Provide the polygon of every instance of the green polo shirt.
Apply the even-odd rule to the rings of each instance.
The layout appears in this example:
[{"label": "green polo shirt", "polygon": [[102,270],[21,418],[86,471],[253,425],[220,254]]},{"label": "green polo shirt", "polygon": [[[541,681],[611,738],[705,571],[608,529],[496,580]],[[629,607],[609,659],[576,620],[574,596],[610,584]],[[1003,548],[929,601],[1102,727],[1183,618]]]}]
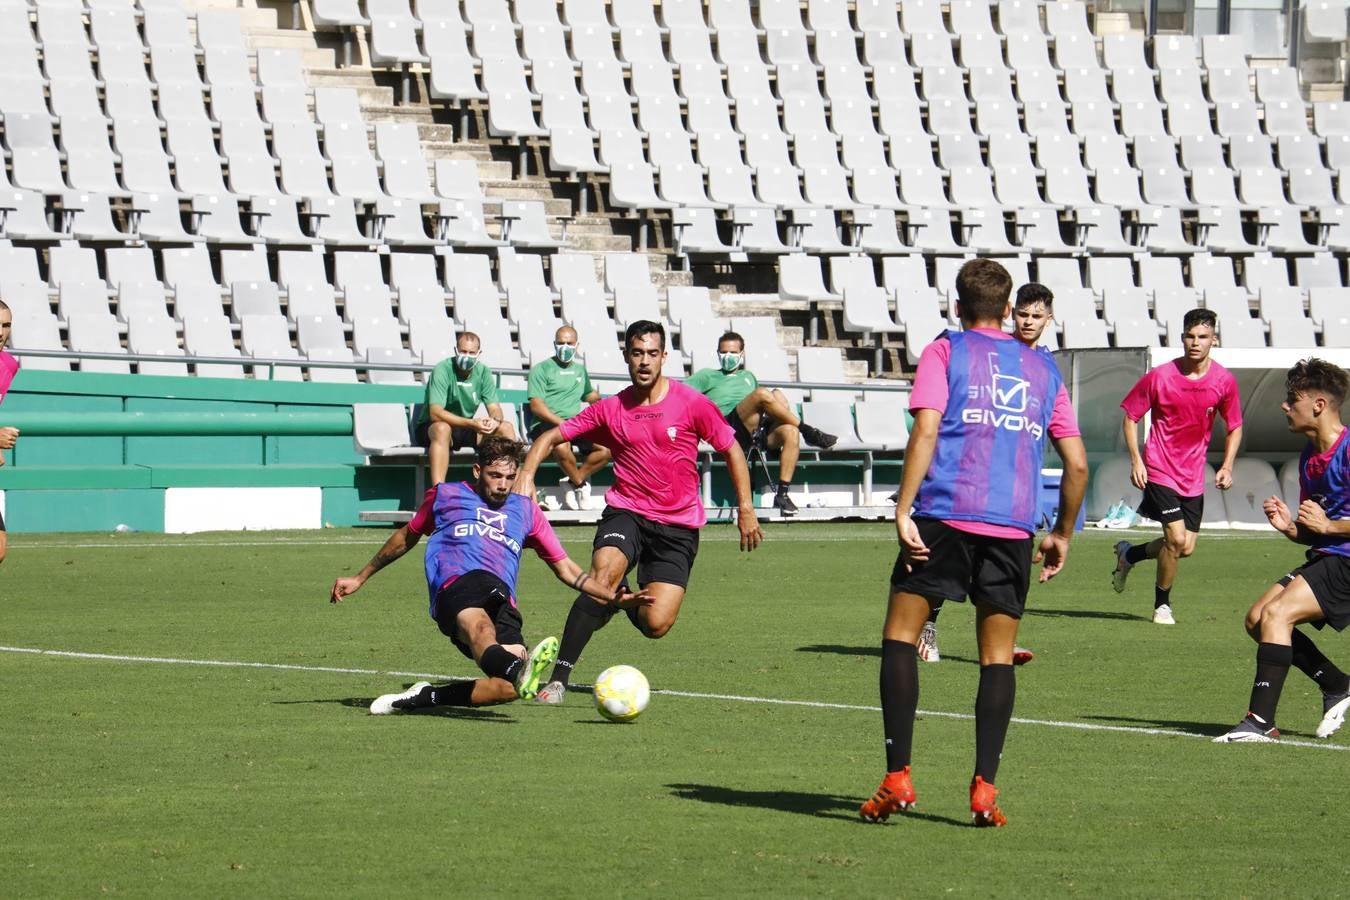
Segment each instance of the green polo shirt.
[{"label": "green polo shirt", "polygon": [[551,412],[565,420],[575,417],[580,412],[583,399],[591,394],[594,389],[585,366],[576,360],[566,366],[559,364],[555,358],[550,357],[531,367],[528,376],[527,385],[528,399],[540,398]]},{"label": "green polo shirt", "polygon": [[757,378],[749,371],[743,368],[729,374],[714,368],[706,368],[695,373],[684,381],[687,385],[704,394],[715,404],[724,416],[730,413],[740,401],[758,387]]},{"label": "green polo shirt", "polygon": [[481,404],[487,406],[498,403],[498,397],[495,379],[488,367],[478,361],[461,381],[454,367],[453,356],[443,360],[436,365],[427,384],[424,404],[418,424],[429,421],[431,404],[439,404],[449,413],[466,418],[472,418]]}]

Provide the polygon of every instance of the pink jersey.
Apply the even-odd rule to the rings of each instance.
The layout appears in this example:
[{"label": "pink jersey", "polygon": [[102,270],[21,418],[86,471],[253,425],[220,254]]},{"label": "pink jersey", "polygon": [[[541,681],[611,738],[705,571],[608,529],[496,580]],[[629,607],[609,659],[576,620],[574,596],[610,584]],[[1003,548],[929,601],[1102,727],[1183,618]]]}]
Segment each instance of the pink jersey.
[{"label": "pink jersey", "polygon": [[[943,338],[929,344],[922,352],[910,397],[910,410],[930,409],[945,412],[948,400],[948,379],[947,372],[951,351],[951,343]],[[1056,439],[1079,436],[1080,432],[1066,387],[1061,385],[1056,395],[1048,431],[1051,438]],[[1011,526],[972,521],[943,520],[950,526],[966,532],[985,536],[1009,539],[1024,539],[1029,535],[1021,529]],[[1016,340],[1011,336],[998,329],[977,328],[972,330],[999,340]]]},{"label": "pink jersey", "polygon": [[1236,380],[1229,371],[1211,359],[1204,376],[1192,379],[1186,376],[1180,366],[1181,360],[1174,360],[1152,369],[1137,382],[1120,405],[1130,419],[1138,421],[1148,412],[1152,417],[1144,454],[1148,482],[1170,488],[1186,498],[1203,495],[1205,487],[1205,457],[1210,441],[1216,413],[1222,416],[1230,433],[1243,424]]},{"label": "pink jersey", "polygon": [[2,402],[12,382],[20,367],[19,360],[7,352],[0,351],[0,402]]},{"label": "pink jersey", "polygon": [[705,441],[720,453],[736,441],[734,431],[710,399],[679,382],[668,380],[666,396],[658,403],[642,406],[632,386],[593,404],[559,426],[562,436],[570,442],[581,438],[606,447],[612,452],[615,483],[604,495],[607,505],[632,511],[658,523],[697,528],[707,521],[701,498],[697,460],[699,440]]}]

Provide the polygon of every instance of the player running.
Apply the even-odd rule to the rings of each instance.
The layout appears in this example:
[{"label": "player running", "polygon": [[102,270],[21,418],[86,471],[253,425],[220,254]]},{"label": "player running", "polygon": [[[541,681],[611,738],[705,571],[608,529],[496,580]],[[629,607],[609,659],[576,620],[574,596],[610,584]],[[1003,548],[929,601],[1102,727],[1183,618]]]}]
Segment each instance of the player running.
[{"label": "player running", "polygon": [[1272,526],[1294,542],[1310,545],[1306,563],[1271,586],[1249,609],[1244,626],[1257,643],[1256,670],[1247,715],[1232,730],[1214,739],[1216,743],[1271,742],[1279,736],[1274,717],[1289,667],[1295,666],[1319,686],[1323,699],[1323,717],[1315,732],[1322,739],[1338,732],[1350,707],[1350,678],[1325,657],[1308,636],[1295,626],[1306,623],[1319,630],[1329,624],[1338,632],[1350,624],[1350,442],[1339,412],[1350,388],[1350,378],[1340,367],[1313,357],[1295,364],[1286,375],[1286,398],[1282,405],[1290,430],[1309,438],[1299,462],[1300,503],[1295,513],[1277,495],[1265,499],[1264,510]]},{"label": "player running", "polygon": [[336,579],[329,598],[334,604],[358,590],[375,573],[413,549],[423,536],[430,536],[424,561],[430,601],[429,613],[440,629],[464,655],[473,659],[487,678],[436,685],[421,680],[403,692],[381,695],[371,704],[370,713],[380,715],[435,706],[480,706],[534,697],[542,671],[556,656],[558,641],[553,637],[545,638],[527,655],[515,593],[522,550],[528,547],[547,563],[561,581],[573,587],[604,591],[566,554],[534,498],[511,493],[523,449],[518,442],[495,434],[478,443],[473,482],[444,482],[428,490],[423,503],[409,523],[396,531],[358,574]]},{"label": "player running", "polygon": [[[1111,584],[1117,593],[1123,592],[1131,567],[1145,559],[1157,559],[1153,623],[1165,625],[1176,624],[1170,598],[1179,560],[1194,553],[1203,512],[1205,461],[1216,413],[1224,418],[1227,428],[1223,461],[1215,476],[1215,487],[1226,491],[1232,484],[1232,468],[1242,437],[1242,418],[1237,382],[1229,371],[1209,357],[1216,338],[1217,317],[1211,310],[1193,309],[1183,317],[1183,355],[1146,373],[1122,400],[1124,440],[1132,462],[1131,482],[1144,493],[1138,514],[1162,523],[1163,537],[1136,546],[1122,540],[1115,545],[1116,563]],[[1146,412],[1152,417],[1143,457],[1138,449],[1137,424]]]},{"label": "player running", "polygon": [[[922,352],[909,404],[915,420],[908,442],[895,514],[900,551],[893,570],[882,643],[881,690],[887,773],[876,793],[859,808],[864,820],[881,821],[916,802],[909,764],[919,689],[917,638],[933,605],[941,600],[970,598],[974,603],[981,672],[976,700],[976,760],[969,798],[975,826],[1005,825],[994,783],[1014,704],[1015,678],[1012,658],[1019,621],[1024,611],[1032,563],[1044,560],[1040,581],[1049,580],[1064,566],[1087,479],[1086,454],[1067,393],[1053,361],[1001,331],[1013,282],[1004,268],[992,260],[978,259],[963,264],[955,282],[963,331],[949,331]],[[1064,464],[1058,518],[1032,558],[1032,543],[1039,513],[1044,442],[1049,435]]]},{"label": "player running", "polygon": [[624,345],[632,385],[594,404],[536,438],[520,470],[515,491],[532,495],[535,471],[558,443],[583,439],[611,449],[615,484],[605,492],[606,507],[596,529],[590,573],[595,587],[582,587],[569,612],[551,681],[537,693],[539,703],[561,704],[579,656],[595,632],[604,626],[619,608],[609,597],[620,589],[628,573],[636,566],[641,599],[623,602],[631,622],[646,636],[655,640],[667,634],[679,615],[698,547],[700,527],[706,522],[697,464],[699,440],[706,441],[724,459],[737,500],[741,550],[752,551],[764,538],[754,512],[747,464],[730,425],[706,396],[661,374],[666,353],[664,328],[658,323],[641,319],[628,325]]}]

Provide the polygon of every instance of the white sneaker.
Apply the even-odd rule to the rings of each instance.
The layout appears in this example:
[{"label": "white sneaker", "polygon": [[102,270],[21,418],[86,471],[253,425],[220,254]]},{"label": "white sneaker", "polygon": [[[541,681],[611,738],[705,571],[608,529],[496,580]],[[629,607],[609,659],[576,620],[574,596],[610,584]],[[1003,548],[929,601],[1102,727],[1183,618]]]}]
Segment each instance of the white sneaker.
[{"label": "white sneaker", "polygon": [[1108,508],[1102,517],[1095,523],[1095,527],[1103,529],[1111,528],[1114,520],[1119,515],[1119,503],[1113,503]]},{"label": "white sneaker", "polygon": [[581,509],[588,510],[593,508],[592,499],[592,487],[589,481],[585,481],[577,490],[579,503]]},{"label": "white sneaker", "polygon": [[1350,694],[1334,695],[1326,697],[1327,703],[1323,718],[1317,727],[1315,733],[1318,738],[1327,738],[1335,734],[1341,727],[1350,708]]},{"label": "white sneaker", "polygon": [[936,663],[941,661],[936,635],[935,622],[926,622],[922,628],[917,647],[919,659],[925,662]]},{"label": "white sneaker", "polygon": [[564,505],[569,509],[574,510],[578,510],[582,508],[579,500],[579,494],[580,488],[574,487],[566,476],[559,480],[560,489],[562,489]]},{"label": "white sneaker", "polygon": [[1176,624],[1170,605],[1165,604],[1156,608],[1153,613],[1152,620],[1153,624],[1170,625]]},{"label": "white sneaker", "polygon": [[419,681],[401,693],[394,693],[382,695],[375,699],[372,703],[369,710],[372,715],[388,715],[406,708],[397,705],[399,701],[409,700],[421,693],[423,689],[430,687],[430,683],[426,681]]}]

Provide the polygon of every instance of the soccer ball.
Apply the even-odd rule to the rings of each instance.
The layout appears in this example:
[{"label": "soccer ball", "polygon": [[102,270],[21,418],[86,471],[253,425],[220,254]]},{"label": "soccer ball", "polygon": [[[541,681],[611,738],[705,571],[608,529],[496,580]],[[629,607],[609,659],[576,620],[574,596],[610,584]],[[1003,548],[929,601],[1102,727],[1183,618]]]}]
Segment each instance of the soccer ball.
[{"label": "soccer ball", "polygon": [[647,678],[636,668],[628,665],[617,665],[604,670],[598,677],[594,685],[593,694],[597,709],[604,718],[618,722],[632,721],[645,710],[649,702],[650,690]]}]

